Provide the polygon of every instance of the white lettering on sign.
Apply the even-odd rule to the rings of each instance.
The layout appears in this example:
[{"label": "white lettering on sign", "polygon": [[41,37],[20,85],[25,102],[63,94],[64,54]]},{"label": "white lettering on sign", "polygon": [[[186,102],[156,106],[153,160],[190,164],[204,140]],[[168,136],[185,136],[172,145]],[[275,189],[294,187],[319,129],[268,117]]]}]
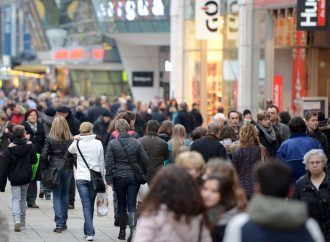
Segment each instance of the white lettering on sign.
[{"label": "white lettering on sign", "polygon": [[121,19],[124,17],[127,21],[132,21],[138,18],[136,17],[140,17],[165,16],[165,8],[162,0],[129,0],[125,1],[121,0],[122,1],[109,0],[106,4],[101,2],[99,6],[100,12],[97,16],[100,16],[112,18],[117,17]]},{"label": "white lettering on sign", "polygon": [[303,20],[300,24],[303,27],[313,27],[317,26],[317,0],[306,0],[305,5],[305,11],[300,14],[300,15]]},{"label": "white lettering on sign", "polygon": [[195,12],[196,37],[196,39],[205,39],[218,38],[220,37],[219,32],[219,26],[220,4],[220,0],[198,0],[200,1],[196,1]]}]

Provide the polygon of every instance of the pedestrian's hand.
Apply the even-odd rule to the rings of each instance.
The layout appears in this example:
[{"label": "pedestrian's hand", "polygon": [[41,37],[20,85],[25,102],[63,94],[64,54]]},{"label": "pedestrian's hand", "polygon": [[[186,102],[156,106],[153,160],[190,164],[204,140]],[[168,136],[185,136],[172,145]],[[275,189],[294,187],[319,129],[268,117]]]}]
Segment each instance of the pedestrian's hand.
[{"label": "pedestrian's hand", "polygon": [[9,133],[9,132],[8,128],[5,128],[4,133],[7,133],[5,134]]},{"label": "pedestrian's hand", "polygon": [[76,140],[80,140],[80,135],[75,135],[74,138]]}]

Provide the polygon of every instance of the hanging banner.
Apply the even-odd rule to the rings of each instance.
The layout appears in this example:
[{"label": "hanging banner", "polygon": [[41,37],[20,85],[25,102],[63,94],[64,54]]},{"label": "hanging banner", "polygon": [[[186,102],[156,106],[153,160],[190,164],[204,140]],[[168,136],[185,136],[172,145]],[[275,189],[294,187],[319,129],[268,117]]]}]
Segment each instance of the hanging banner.
[{"label": "hanging banner", "polygon": [[279,110],[279,112],[282,111],[283,95],[283,76],[281,75],[276,75],[278,76],[274,76],[273,93],[273,104],[277,106]]},{"label": "hanging banner", "polygon": [[200,0],[195,2],[195,19],[196,39],[203,40],[220,38],[220,32],[219,34],[220,25],[219,27],[220,5],[220,0]]},{"label": "hanging banner", "polygon": [[6,5],[2,7],[2,39],[3,43],[2,45],[3,49],[2,51],[3,55],[6,55],[11,56],[11,40],[12,36],[11,31],[12,21],[11,12],[12,10],[10,5]]},{"label": "hanging banner", "polygon": [[329,1],[327,0],[298,0],[297,3],[297,29],[299,30],[314,31],[314,30],[323,31],[329,30]]}]

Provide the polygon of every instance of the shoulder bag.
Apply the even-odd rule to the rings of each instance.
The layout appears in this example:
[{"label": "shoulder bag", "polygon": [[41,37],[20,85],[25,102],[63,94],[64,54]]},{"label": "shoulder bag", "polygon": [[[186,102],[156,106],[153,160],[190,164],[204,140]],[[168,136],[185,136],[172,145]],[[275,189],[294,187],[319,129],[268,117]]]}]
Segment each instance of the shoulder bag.
[{"label": "shoulder bag", "polygon": [[101,172],[98,172],[93,170],[89,168],[89,166],[86,161],[78,145],[79,141],[78,139],[76,145],[81,156],[83,160],[90,172],[91,182],[92,182],[93,190],[97,192],[98,193],[104,193],[106,192],[106,188],[103,180]]},{"label": "shoulder bag", "polygon": [[63,168],[68,155],[68,151],[67,149],[62,159],[59,167],[49,167],[46,171],[45,175],[43,178],[43,184],[45,187],[50,189],[55,187],[59,185],[60,183],[60,175]]},{"label": "shoulder bag", "polygon": [[140,184],[144,184],[148,181],[147,180],[146,176],[143,170],[139,164],[135,162],[133,163],[129,158],[129,156],[126,148],[120,139],[117,139],[120,144],[122,147],[126,155],[128,162],[132,169],[137,182]]}]

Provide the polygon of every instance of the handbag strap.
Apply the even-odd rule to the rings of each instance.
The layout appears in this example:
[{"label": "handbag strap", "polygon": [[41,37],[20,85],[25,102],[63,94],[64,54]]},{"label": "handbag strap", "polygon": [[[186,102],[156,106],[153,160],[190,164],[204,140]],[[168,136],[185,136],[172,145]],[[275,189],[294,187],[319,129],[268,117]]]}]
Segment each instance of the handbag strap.
[{"label": "handbag strap", "polygon": [[90,169],[88,164],[85,159],[80,149],[78,144],[79,142],[79,141],[78,139],[76,145],[78,150],[80,154],[88,169]]},{"label": "handbag strap", "polygon": [[129,158],[128,152],[122,141],[118,138],[119,139],[117,139],[120,144],[122,147],[125,153],[129,164],[133,170],[133,171],[135,175],[135,170],[132,162]]},{"label": "handbag strap", "polygon": [[202,240],[202,232],[204,221],[204,219],[202,219],[200,223],[199,232],[198,238],[198,242],[201,242]]}]

